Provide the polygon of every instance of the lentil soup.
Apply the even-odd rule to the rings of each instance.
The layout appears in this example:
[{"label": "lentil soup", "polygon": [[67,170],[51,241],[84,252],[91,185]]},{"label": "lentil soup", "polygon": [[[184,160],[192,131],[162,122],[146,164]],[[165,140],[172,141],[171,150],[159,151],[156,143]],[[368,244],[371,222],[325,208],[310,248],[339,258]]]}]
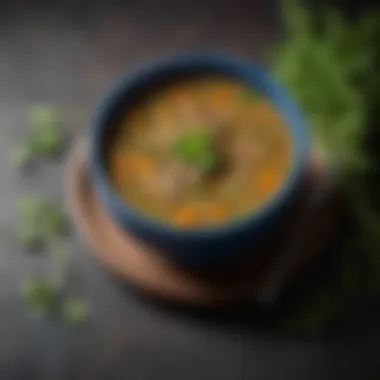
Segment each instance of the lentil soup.
[{"label": "lentil soup", "polygon": [[108,169],[111,180],[123,199],[144,212],[178,227],[187,228],[197,228],[221,223],[233,218],[240,217],[265,205],[280,190],[290,171],[293,157],[292,143],[289,131],[279,112],[270,101],[243,83],[231,78],[207,75],[179,80],[151,92],[133,106],[128,108],[108,147]]}]

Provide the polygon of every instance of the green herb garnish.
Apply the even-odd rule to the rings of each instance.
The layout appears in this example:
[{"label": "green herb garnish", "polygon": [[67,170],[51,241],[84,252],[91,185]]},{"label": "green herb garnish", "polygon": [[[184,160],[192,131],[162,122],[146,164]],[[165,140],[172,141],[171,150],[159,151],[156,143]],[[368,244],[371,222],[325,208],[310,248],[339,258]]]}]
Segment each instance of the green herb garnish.
[{"label": "green herb garnish", "polygon": [[32,163],[34,159],[35,154],[34,153],[32,144],[28,141],[26,141],[22,143],[15,146],[12,151],[11,156],[11,160],[13,164],[16,169],[21,170],[28,168]]},{"label": "green herb garnish", "polygon": [[51,239],[65,234],[67,222],[61,210],[53,203],[44,201],[36,197],[23,197],[18,200],[17,207],[19,222],[18,231],[17,235],[22,245],[26,248],[30,249],[40,244],[45,245]]},{"label": "green herb garnish", "polygon": [[56,236],[48,238],[47,245],[48,251],[50,255],[51,267],[51,278],[55,285],[58,289],[62,289],[67,280],[69,275],[70,263],[70,257],[69,253],[68,244],[60,238]]},{"label": "green herb garnish", "polygon": [[[35,316],[42,317],[59,316],[65,322],[72,324],[83,323],[88,317],[88,305],[82,300],[78,298],[65,298],[66,286],[69,280],[70,259],[68,243],[64,239],[68,230],[68,224],[64,214],[57,205],[40,197],[27,196],[20,198],[17,202],[18,225],[16,235],[19,241],[25,249],[40,248],[46,250],[47,257],[50,265],[49,273],[28,280],[23,288],[23,294],[30,312]],[[59,155],[63,147],[64,137],[58,113],[54,107],[43,105],[32,107],[29,111],[29,121],[31,129],[25,141],[15,146],[11,155],[11,161],[17,169],[25,169],[36,160],[42,158],[48,158]]]},{"label": "green herb garnish", "polygon": [[[336,276],[337,283],[319,293],[318,297],[294,316],[295,323],[306,330],[323,330],[326,321],[331,321],[341,310],[342,300],[348,300],[360,294],[368,296],[368,289],[374,294],[380,291],[380,238],[380,216],[373,206],[368,196],[370,174],[378,176],[374,162],[378,157],[370,153],[365,144],[372,128],[373,114],[377,114],[380,104],[380,94],[379,55],[377,45],[380,38],[380,12],[374,10],[369,14],[365,14],[354,20],[347,19],[336,10],[326,9],[311,12],[299,1],[285,0],[283,11],[286,36],[284,42],[277,46],[274,57],[277,76],[293,93],[300,103],[308,117],[315,136],[332,161],[339,165],[343,178],[342,189],[345,193],[354,222],[355,228],[353,232],[341,237],[342,260],[340,268],[341,274]],[[327,296],[332,294],[332,300]]]},{"label": "green herb garnish", "polygon": [[307,113],[316,137],[335,161],[345,170],[356,170],[368,165],[368,158],[362,146],[368,124],[366,87],[370,80],[376,47],[373,35],[374,27],[373,15],[356,22],[348,22],[336,10],[329,10],[315,15],[296,1],[284,1],[284,20],[286,32],[286,41],[279,46],[275,55],[275,71],[282,82],[292,90]]},{"label": "green herb garnish", "polygon": [[201,129],[197,130],[187,131],[181,135],[175,145],[175,154],[178,159],[187,164],[195,167],[204,173],[209,173],[215,171],[218,167],[220,163],[220,157],[219,152],[215,146],[212,138],[206,130]]},{"label": "green herb garnish", "polygon": [[29,279],[25,284],[23,290],[23,294],[26,299],[29,309],[33,315],[40,316],[45,316],[50,315],[54,312],[56,304],[57,298],[57,293],[55,287],[46,278],[40,277]]},{"label": "green herb garnish", "polygon": [[61,150],[63,143],[63,136],[61,126],[60,119],[54,107],[42,105],[31,108],[30,113],[30,118],[32,126],[32,133],[31,138],[33,142],[34,148],[37,155],[46,155],[50,156],[57,155]]},{"label": "green herb garnish", "polygon": [[82,324],[87,321],[89,312],[89,308],[88,304],[84,299],[77,297],[73,297],[65,300],[62,311],[64,320],[70,324]]},{"label": "green herb garnish", "polygon": [[41,223],[41,227],[44,232],[45,236],[49,237],[54,236],[60,236],[64,235],[67,229],[67,221],[63,213],[60,208],[56,205],[50,202],[45,202],[41,207],[40,211]]},{"label": "green herb garnish", "polygon": [[35,197],[24,197],[19,199],[17,203],[18,225],[17,236],[22,246],[27,249],[33,249],[42,244],[44,239],[43,233],[40,227],[41,227],[40,220],[39,216],[42,203],[41,200]]},{"label": "green herb garnish", "polygon": [[23,248],[31,251],[36,249],[43,245],[43,237],[37,225],[27,222],[22,222],[19,226],[17,232],[17,238]]},{"label": "green herb garnish", "polygon": [[26,168],[35,161],[40,158],[47,157],[56,156],[61,152],[64,141],[60,120],[54,107],[42,105],[33,107],[30,109],[29,120],[31,127],[30,133],[24,142],[15,146],[12,152],[11,160],[16,169],[22,170]]}]

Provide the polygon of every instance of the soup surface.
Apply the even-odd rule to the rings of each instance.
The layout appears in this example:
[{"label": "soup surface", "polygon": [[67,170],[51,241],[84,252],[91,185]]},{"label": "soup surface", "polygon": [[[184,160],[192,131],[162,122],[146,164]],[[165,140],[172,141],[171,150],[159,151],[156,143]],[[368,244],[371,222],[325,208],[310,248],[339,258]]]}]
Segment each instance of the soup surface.
[{"label": "soup surface", "polygon": [[109,175],[122,197],[137,208],[157,218],[183,228],[194,228],[221,223],[231,218],[239,217],[260,207],[270,200],[281,187],[289,172],[292,162],[292,148],[290,134],[282,118],[271,102],[244,84],[231,78],[211,76],[201,76],[180,80],[154,91],[126,110],[124,118],[109,145],[108,157]]}]

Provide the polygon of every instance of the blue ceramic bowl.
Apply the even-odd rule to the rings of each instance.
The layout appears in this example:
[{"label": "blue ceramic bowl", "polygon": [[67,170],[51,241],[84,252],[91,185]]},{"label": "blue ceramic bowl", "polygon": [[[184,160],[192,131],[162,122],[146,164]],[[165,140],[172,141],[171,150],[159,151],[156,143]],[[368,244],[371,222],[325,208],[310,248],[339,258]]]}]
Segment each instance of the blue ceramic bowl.
[{"label": "blue ceramic bowl", "polygon": [[[298,192],[308,164],[310,144],[308,129],[303,115],[287,91],[265,71],[255,64],[223,54],[198,52],[175,55],[152,63],[125,77],[104,99],[97,110],[90,129],[90,173],[96,192],[114,219],[125,229],[155,247],[162,254],[168,255],[171,259],[183,265],[196,265],[219,264],[233,259],[253,245],[258,244],[277,226],[286,209],[292,204]],[[111,183],[106,169],[105,148],[109,138],[129,104],[142,92],[170,80],[197,73],[217,73],[236,78],[256,88],[272,101],[282,114],[287,124],[293,141],[294,159],[291,172],[283,187],[272,200],[261,208],[238,220],[232,220],[218,226],[187,230],[178,229],[141,212],[121,198]],[[250,249],[250,254],[254,254],[254,250]]]}]

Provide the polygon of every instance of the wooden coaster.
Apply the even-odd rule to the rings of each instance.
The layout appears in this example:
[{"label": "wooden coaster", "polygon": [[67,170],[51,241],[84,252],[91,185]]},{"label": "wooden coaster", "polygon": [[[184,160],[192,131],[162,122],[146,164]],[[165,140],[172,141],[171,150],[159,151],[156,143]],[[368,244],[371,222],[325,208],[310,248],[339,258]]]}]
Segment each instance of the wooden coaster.
[{"label": "wooden coaster", "polygon": [[245,255],[245,259],[217,270],[191,272],[175,265],[134,237],[128,234],[112,219],[95,194],[87,172],[86,159],[86,145],[84,140],[79,140],[75,145],[68,159],[64,181],[65,191],[68,209],[75,227],[84,241],[99,260],[114,272],[140,289],[153,295],[170,301],[209,306],[224,305],[247,298],[255,300],[273,302],[275,296],[294,275],[309,265],[322,252],[332,233],[337,212],[337,197],[329,181],[332,177],[326,176],[326,164],[321,156],[317,154],[312,156],[309,174],[305,181],[304,188],[297,203],[280,228],[265,246],[259,248],[265,251],[258,255]]}]

